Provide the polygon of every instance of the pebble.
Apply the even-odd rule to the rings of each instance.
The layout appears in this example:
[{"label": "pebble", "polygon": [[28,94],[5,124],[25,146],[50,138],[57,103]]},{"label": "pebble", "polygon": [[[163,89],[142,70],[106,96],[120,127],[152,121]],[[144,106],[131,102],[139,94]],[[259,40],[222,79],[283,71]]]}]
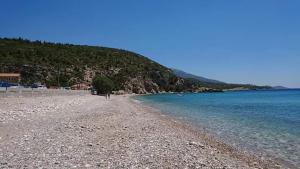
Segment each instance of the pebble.
[{"label": "pebble", "polygon": [[205,148],[205,146],[200,143],[194,142],[190,142],[187,144],[191,145],[202,148]]},{"label": "pebble", "polygon": [[[4,135],[9,134],[9,137],[1,138],[0,151],[0,168],[7,168],[9,163],[11,168],[38,168],[42,166],[46,168],[166,168],[221,168],[226,164],[227,168],[243,168],[247,169],[251,168],[241,159],[237,160],[231,157],[229,153],[224,154],[224,151],[207,141],[195,135],[195,133],[187,127],[182,129],[180,120],[176,125],[168,120],[168,115],[163,118],[155,113],[149,111],[155,111],[149,108],[146,109],[138,103],[129,103],[127,97],[121,97],[113,96],[109,102],[100,96],[59,96],[32,98],[14,98],[4,99],[6,102],[0,102],[0,120],[6,122],[1,131]],[[262,168],[260,163],[256,166]],[[216,156],[218,160],[214,160]]]},{"label": "pebble", "polygon": [[87,168],[91,167],[91,165],[89,164],[85,164],[86,169]]}]

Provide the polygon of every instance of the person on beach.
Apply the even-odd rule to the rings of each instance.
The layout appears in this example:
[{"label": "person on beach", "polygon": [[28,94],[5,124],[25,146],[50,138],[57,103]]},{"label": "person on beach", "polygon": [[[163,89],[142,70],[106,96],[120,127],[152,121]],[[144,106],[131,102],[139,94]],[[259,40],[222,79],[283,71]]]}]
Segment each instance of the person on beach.
[{"label": "person on beach", "polygon": [[108,92],[105,94],[106,100],[110,99],[110,92]]},{"label": "person on beach", "polygon": [[106,100],[110,99],[110,92],[109,92],[105,94],[105,96]]}]

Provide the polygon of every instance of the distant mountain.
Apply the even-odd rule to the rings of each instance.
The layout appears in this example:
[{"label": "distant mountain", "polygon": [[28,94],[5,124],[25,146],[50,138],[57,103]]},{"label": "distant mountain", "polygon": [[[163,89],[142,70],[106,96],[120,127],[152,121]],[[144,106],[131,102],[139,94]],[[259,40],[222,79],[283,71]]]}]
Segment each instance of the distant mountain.
[{"label": "distant mountain", "polygon": [[272,89],[280,90],[285,89],[289,89],[289,88],[282,86],[273,86]]},{"label": "distant mountain", "polygon": [[171,69],[176,76],[184,79],[184,88],[189,90],[190,89],[194,89],[194,90],[200,87],[216,89],[223,90],[227,90],[231,89],[236,90],[252,90],[265,89],[269,89],[272,87],[268,86],[258,86],[250,84],[236,84],[226,83],[221,81],[210,79],[203,77],[199,76],[184,72],[184,71],[176,69]]},{"label": "distant mountain", "polygon": [[195,75],[185,72],[181,70],[175,69],[172,68],[174,74],[178,76],[178,77],[190,79],[195,79],[203,82],[212,83],[220,84],[220,83],[224,84],[226,83],[216,80],[210,79],[203,77]]}]

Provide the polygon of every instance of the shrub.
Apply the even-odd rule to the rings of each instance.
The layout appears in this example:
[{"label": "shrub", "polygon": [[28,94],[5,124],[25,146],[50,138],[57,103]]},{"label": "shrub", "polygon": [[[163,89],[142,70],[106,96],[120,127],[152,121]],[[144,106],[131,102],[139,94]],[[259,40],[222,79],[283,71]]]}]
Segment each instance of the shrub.
[{"label": "shrub", "polygon": [[114,84],[112,80],[107,77],[103,76],[95,76],[93,79],[92,83],[93,87],[97,90],[97,94],[104,94],[111,93],[112,89],[113,91],[114,85]]}]

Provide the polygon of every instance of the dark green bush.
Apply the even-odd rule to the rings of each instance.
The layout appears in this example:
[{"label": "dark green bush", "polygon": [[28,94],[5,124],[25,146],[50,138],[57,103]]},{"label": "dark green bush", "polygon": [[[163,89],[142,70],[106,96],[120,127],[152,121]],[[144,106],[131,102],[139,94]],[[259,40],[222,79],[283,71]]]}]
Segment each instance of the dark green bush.
[{"label": "dark green bush", "polygon": [[93,87],[97,90],[97,94],[104,94],[111,93],[114,87],[114,84],[112,80],[104,76],[95,76],[93,79],[92,83]]}]

